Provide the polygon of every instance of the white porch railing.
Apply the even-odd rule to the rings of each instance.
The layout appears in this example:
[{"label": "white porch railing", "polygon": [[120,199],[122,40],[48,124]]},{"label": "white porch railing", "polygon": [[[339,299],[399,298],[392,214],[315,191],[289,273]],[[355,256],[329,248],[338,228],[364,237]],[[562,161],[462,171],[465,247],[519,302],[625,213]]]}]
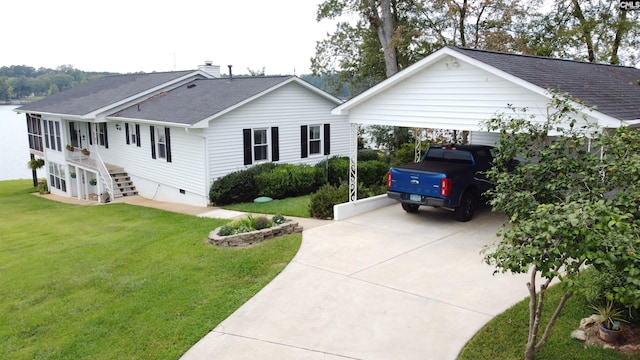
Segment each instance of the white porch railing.
[{"label": "white porch railing", "polygon": [[[100,152],[95,152],[96,155],[98,171],[100,175],[100,179],[102,180],[102,184],[105,186],[106,190],[109,195],[109,199],[114,200],[114,182],[104,162],[99,153]],[[103,199],[103,192],[99,191],[98,197],[100,203],[104,203],[105,199]]]}]

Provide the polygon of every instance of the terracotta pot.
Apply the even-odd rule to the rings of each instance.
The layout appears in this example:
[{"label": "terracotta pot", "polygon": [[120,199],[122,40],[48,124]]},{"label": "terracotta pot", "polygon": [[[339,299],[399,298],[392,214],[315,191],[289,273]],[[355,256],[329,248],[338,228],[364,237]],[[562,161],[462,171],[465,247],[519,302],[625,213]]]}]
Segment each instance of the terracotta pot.
[{"label": "terracotta pot", "polygon": [[606,342],[612,343],[616,342],[621,332],[621,329],[616,330],[612,330],[607,328],[602,324],[600,324],[599,327],[599,337]]}]

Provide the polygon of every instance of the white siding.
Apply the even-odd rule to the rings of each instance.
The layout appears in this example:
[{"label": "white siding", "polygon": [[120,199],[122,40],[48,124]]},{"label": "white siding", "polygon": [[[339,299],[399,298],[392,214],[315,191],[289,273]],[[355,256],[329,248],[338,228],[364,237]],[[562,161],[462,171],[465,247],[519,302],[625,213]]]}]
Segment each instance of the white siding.
[{"label": "white siding", "polygon": [[[109,148],[100,147],[100,152],[105,162],[111,164],[123,167],[132,178],[141,196],[158,200],[192,203],[191,197],[195,195],[206,199],[208,195],[205,172],[205,143],[199,131],[190,130],[188,133],[184,128],[170,127],[171,150],[172,162],[168,162],[162,158],[152,159],[151,150],[150,126],[146,124],[140,124],[140,132],[141,146],[139,147],[132,143],[127,146],[124,123],[119,123],[121,130],[116,130],[114,123],[108,123]],[[165,127],[156,125],[154,129],[163,131]],[[186,194],[180,194],[179,189],[184,189]],[[202,200],[200,204],[206,205],[206,201]],[[131,130],[135,123],[129,124]],[[185,201],[179,201],[182,197]],[[158,138],[156,134],[156,145]]]},{"label": "white siding", "polygon": [[350,111],[350,122],[364,124],[378,124],[398,126],[435,128],[466,130],[481,130],[479,123],[492,117],[498,112],[505,111],[508,104],[512,104],[518,108],[527,107],[530,114],[542,116],[546,115],[547,98],[458,59],[458,66],[446,65],[447,59],[436,62],[422,71],[364,102]]},{"label": "white siding", "polygon": [[[290,83],[260,98],[218,118],[211,121],[208,129],[206,129],[210,182],[231,172],[247,168],[244,164],[243,139],[243,129],[279,127],[279,163],[297,163],[314,164],[326,158],[323,154],[301,158],[301,125],[330,124],[330,157],[340,155],[348,156],[349,150],[349,126],[346,116],[334,116],[329,113],[335,104],[294,83]],[[271,158],[272,143],[269,143],[269,158]]]}]

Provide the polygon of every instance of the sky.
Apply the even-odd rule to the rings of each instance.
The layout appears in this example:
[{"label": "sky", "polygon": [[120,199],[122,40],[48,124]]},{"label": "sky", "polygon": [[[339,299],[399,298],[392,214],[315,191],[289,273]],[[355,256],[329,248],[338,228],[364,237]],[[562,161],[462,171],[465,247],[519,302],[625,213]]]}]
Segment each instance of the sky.
[{"label": "sky", "polygon": [[122,73],[185,70],[195,69],[207,60],[221,66],[221,72],[228,72],[228,65],[233,65],[233,74],[248,74],[249,70],[265,70],[266,75],[285,74],[310,74],[310,58],[314,56],[316,42],[322,40],[335,29],[335,21],[328,20],[316,21],[317,7],[323,0],[167,0],[163,1],[135,0],[30,0],[26,1],[10,0],[2,3],[3,16],[0,26],[3,37],[0,54],[0,66],[22,65],[55,69],[61,65],[70,65],[82,71],[105,71]]}]

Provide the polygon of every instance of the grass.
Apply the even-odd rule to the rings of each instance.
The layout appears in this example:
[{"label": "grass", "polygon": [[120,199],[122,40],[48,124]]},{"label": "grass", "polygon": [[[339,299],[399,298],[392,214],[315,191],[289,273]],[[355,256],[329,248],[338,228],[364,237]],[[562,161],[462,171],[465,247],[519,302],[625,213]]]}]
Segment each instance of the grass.
[{"label": "grass", "polygon": [[265,203],[252,203],[254,202],[233,204],[223,206],[224,209],[233,210],[251,213],[272,214],[279,214],[287,216],[292,216],[306,218],[310,217],[309,209],[310,195],[302,196],[272,201]]},{"label": "grass", "polygon": [[[528,335],[528,322],[529,314],[527,298],[493,319],[474,336],[460,353],[458,360],[492,359],[499,360],[523,359],[525,347]],[[541,350],[536,356],[536,360],[553,360],[557,359],[570,360],[595,360],[640,359],[640,356],[629,356],[598,347],[587,346],[583,343],[570,337],[571,332],[578,328],[581,319],[590,316],[593,312],[586,301],[578,296],[573,296],[568,301],[552,330],[549,338]],[[548,290],[545,299],[544,317],[543,327],[563,294],[561,286],[556,285]],[[541,327],[540,334],[545,330]]]},{"label": "grass", "polygon": [[177,359],[202,337],[263,287],[284,268],[299,248],[301,238],[300,234],[274,239],[252,247],[240,249],[217,248],[205,242],[209,231],[223,224],[225,220],[201,218],[123,204],[112,204],[100,206],[80,206],[59,203],[28,194],[34,190],[28,180],[0,182],[0,324],[0,354],[6,359]]}]

